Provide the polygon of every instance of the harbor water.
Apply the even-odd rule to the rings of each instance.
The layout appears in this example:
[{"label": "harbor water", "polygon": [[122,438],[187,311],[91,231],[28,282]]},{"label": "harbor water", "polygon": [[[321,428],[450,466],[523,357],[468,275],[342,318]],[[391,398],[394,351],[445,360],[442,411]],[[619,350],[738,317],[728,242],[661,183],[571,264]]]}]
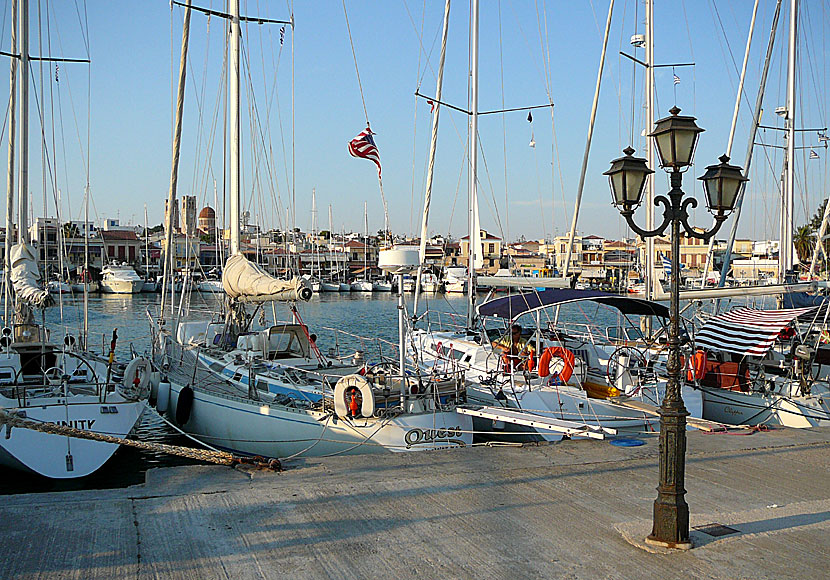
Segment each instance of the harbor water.
[{"label": "harbor water", "polygon": [[[391,355],[392,345],[397,342],[397,295],[388,293],[322,293],[313,297],[308,303],[297,304],[297,313],[318,337],[318,343],[325,354],[337,339],[341,353],[352,349],[364,351],[367,361],[377,360],[381,355]],[[107,355],[113,331],[117,329],[116,359],[127,360],[134,352],[140,355],[151,351],[150,316],[156,316],[160,305],[160,294],[94,294],[89,297],[89,347]],[[70,480],[51,480],[0,467],[0,494],[121,487],[143,483],[146,470],[156,467],[183,465],[195,463],[187,459],[122,446],[102,469],[88,477]],[[45,320],[53,342],[61,342],[65,335],[80,336],[83,324],[83,299],[63,294],[58,304],[47,310]],[[441,328],[452,322],[463,323],[467,304],[466,298],[460,295],[422,295],[418,313],[428,308],[432,314],[418,324]],[[176,432],[161,420],[153,410],[148,409],[134,435],[137,439],[175,445],[196,445],[191,440]],[[588,322],[598,325],[619,324],[610,309],[571,305],[564,308],[559,321]],[[274,320],[290,320],[291,314],[285,305],[268,305],[254,316],[257,323],[266,324]],[[209,294],[194,294],[190,298],[191,310],[218,311],[218,299]],[[413,307],[411,294],[407,299],[408,308]],[[366,337],[371,340],[359,340],[357,336]],[[194,311],[189,316],[198,317]]]}]

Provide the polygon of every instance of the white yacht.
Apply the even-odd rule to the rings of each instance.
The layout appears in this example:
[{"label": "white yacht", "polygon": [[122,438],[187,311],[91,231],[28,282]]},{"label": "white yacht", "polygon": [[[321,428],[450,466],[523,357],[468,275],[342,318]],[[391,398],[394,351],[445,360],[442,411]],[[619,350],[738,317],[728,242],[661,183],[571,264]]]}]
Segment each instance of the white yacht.
[{"label": "white yacht", "polygon": [[105,267],[102,271],[101,290],[107,293],[112,293],[133,294],[141,292],[144,286],[144,280],[141,279],[132,267],[125,263],[119,264],[112,264]]}]

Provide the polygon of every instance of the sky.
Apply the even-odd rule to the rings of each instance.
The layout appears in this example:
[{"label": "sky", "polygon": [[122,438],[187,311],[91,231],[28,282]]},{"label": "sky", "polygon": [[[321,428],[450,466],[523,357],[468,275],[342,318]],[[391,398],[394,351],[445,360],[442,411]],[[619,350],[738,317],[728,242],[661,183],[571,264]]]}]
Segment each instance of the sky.
[{"label": "sky", "polygon": [[[318,229],[329,229],[329,205],[334,230],[363,231],[365,201],[371,233],[383,228],[384,214],[375,164],[348,156],[347,143],[370,122],[380,154],[391,230],[397,233],[416,234],[420,227],[431,124],[428,104],[413,94],[435,95],[444,2],[324,0],[290,2],[242,0],[241,14],[277,20],[293,19],[280,44],[280,24],[243,24],[242,204],[252,221],[267,227],[311,229],[313,190],[316,198]],[[122,223],[143,224],[145,203],[150,225],[161,223],[170,180],[174,94],[179,62],[183,9],[161,0],[79,0],[49,3],[30,0],[31,54],[90,59],[91,63],[32,64],[30,147],[30,194],[36,215],[42,215],[45,190],[48,215],[54,215],[59,191],[62,220],[80,219],[88,179],[93,219],[118,217]],[[479,192],[482,226],[499,237],[537,239],[566,233],[570,225],[586,140],[609,2],[483,0],[480,8],[479,111],[554,105],[533,110],[529,123],[526,110],[480,116]],[[655,69],[657,118],[675,104],[705,129],[683,189],[701,202],[691,221],[705,227],[711,223],[697,178],[726,151],[741,65],[752,13],[752,2],[685,1],[656,3],[654,59],[660,64],[695,64]],[[581,233],[617,238],[631,234],[610,202],[608,183],[602,173],[629,143],[645,157],[644,69],[619,52],[644,58],[644,51],[629,44],[632,34],[644,32],[644,4],[629,0],[615,3],[578,228]],[[223,25],[219,17],[192,12],[178,195],[197,195],[197,206],[216,205],[222,216],[224,182]],[[465,236],[467,199],[466,114],[441,108],[429,233]],[[802,1],[797,127],[827,127],[830,9],[826,0]],[[777,190],[782,161],[781,148],[756,147],[739,235],[758,239],[777,238]],[[828,191],[828,153],[813,132],[799,132],[797,160],[796,225],[806,222]],[[469,2],[452,3],[442,101],[467,110],[469,79]],[[750,121],[774,9],[773,0],[761,0],[732,152],[733,164],[744,165]],[[785,104],[787,7],[785,2],[767,87],[762,125],[784,127],[774,109]],[[1,17],[0,47],[10,52],[10,0],[6,0]],[[782,132],[769,128],[758,137],[771,146],[783,146]],[[668,190],[668,177],[655,166],[657,194]],[[195,5],[225,12],[223,0],[196,0]],[[7,159],[8,114],[2,132],[2,159]],[[50,170],[41,170],[42,149]],[[821,157],[808,159],[811,146]]]}]

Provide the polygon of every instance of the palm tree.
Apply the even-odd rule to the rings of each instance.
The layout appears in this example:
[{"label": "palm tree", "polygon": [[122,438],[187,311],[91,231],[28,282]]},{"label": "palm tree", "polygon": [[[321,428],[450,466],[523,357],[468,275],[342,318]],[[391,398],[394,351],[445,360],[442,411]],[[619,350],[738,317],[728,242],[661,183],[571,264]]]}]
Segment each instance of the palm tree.
[{"label": "palm tree", "polygon": [[810,260],[814,243],[814,236],[810,225],[802,225],[797,229],[793,238],[793,242],[800,262],[804,263]]}]

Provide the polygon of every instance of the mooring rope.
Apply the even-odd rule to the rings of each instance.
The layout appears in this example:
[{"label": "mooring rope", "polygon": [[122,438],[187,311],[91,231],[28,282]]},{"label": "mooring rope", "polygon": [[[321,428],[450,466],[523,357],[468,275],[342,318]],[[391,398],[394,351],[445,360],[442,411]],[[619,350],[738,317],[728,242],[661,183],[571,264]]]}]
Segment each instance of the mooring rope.
[{"label": "mooring rope", "polygon": [[235,455],[227,452],[216,450],[201,450],[189,447],[146,442],[78,429],[73,427],[51,423],[44,423],[26,419],[0,409],[0,426],[6,425],[7,437],[13,427],[29,429],[45,433],[66,436],[127,446],[148,451],[158,452],[221,465],[234,466],[244,464],[280,471],[282,466],[278,459],[269,459],[257,456],[252,457]]}]

